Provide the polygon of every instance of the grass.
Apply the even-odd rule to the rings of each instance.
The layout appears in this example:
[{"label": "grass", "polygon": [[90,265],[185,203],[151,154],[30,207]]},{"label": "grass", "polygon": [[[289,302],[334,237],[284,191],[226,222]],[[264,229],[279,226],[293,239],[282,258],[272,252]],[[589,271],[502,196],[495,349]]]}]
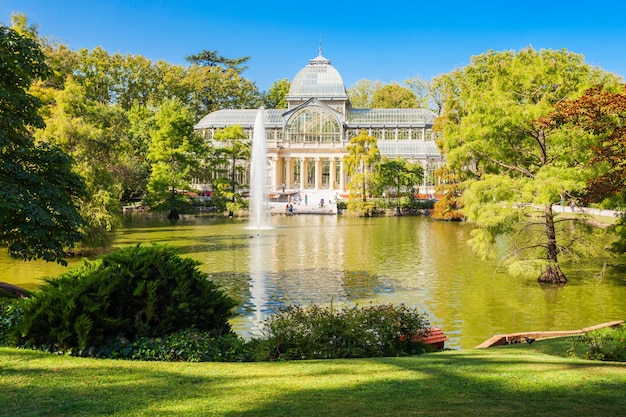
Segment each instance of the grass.
[{"label": "grass", "polygon": [[219,416],[223,417],[256,416],[479,416],[525,415],[576,416],[626,415],[626,363],[594,362],[548,355],[541,352],[556,349],[555,342],[539,341],[531,345],[523,344],[510,347],[443,352],[416,357],[343,360],[326,360],[267,363],[173,363],[100,360],[66,357],[10,348],[0,348],[0,416]]}]

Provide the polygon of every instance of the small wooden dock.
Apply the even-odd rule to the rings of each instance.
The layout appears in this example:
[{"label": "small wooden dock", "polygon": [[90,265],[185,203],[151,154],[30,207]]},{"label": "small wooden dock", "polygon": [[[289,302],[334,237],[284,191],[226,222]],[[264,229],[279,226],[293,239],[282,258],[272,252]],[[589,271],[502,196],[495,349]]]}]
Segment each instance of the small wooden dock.
[{"label": "small wooden dock", "polygon": [[536,340],[543,339],[579,335],[603,328],[610,327],[615,327],[623,324],[624,320],[619,320],[600,324],[582,329],[563,331],[539,331],[523,332],[500,335],[495,335],[475,348],[488,348],[494,346],[525,342],[527,338]]}]

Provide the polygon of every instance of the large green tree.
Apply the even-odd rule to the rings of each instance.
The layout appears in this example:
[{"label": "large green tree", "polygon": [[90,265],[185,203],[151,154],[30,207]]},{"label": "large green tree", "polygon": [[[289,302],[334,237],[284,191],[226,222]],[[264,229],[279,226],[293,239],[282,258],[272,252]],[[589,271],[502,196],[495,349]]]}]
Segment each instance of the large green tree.
[{"label": "large green tree", "polygon": [[579,130],[553,129],[537,122],[563,100],[577,97],[591,84],[616,82],[616,77],[586,64],[583,56],[563,50],[536,50],[528,48],[519,51],[489,52],[472,58],[470,65],[459,71],[454,71],[442,85],[454,85],[447,102],[450,106],[443,115],[443,144],[447,160],[452,168],[470,170],[476,177],[463,194],[467,219],[479,226],[473,233],[473,246],[485,254],[497,234],[515,231],[520,232],[511,258],[521,262],[512,262],[511,266],[534,266],[540,282],[563,283],[567,281],[559,265],[559,256],[572,252],[572,244],[581,241],[579,236],[567,236],[558,233],[575,232],[578,228],[559,228],[552,207],[563,199],[582,192],[592,171],[587,163],[590,159],[592,147],[597,143],[594,135]]},{"label": "large green tree", "polygon": [[57,145],[75,159],[74,172],[80,175],[87,188],[87,193],[80,201],[80,210],[85,222],[81,230],[84,236],[82,243],[83,248],[99,248],[108,246],[112,241],[112,232],[115,226],[119,224],[123,186],[121,176],[128,169],[121,158],[122,137],[128,124],[123,110],[118,106],[111,106],[88,98],[84,88],[69,77],[65,82],[62,90],[53,89],[48,95],[51,99],[46,112],[46,128],[37,133],[38,139]]},{"label": "large green tree", "polygon": [[190,201],[187,191],[191,190],[191,181],[201,170],[201,166],[206,156],[207,151],[205,141],[193,129],[194,122],[192,112],[178,98],[164,102],[154,116],[154,127],[150,134],[151,140],[148,151],[148,159],[151,164],[151,172],[148,184],[148,194],[145,200],[151,208],[156,211],[170,210],[170,214],[173,218],[177,218],[179,209],[189,209]]},{"label": "large green tree", "polygon": [[417,108],[418,106],[417,98],[413,91],[408,88],[404,87],[397,83],[392,83],[376,89],[372,95],[371,106],[373,108]]},{"label": "large green tree", "polygon": [[419,163],[411,162],[403,158],[383,158],[380,164],[378,173],[380,185],[388,194],[390,190],[398,197],[407,193],[413,193],[423,178],[424,171],[422,167]]},{"label": "large green tree", "polygon": [[82,239],[79,230],[82,220],[76,205],[76,199],[84,193],[84,186],[77,175],[72,173],[70,157],[54,146],[35,142],[31,130],[44,128],[44,121],[38,113],[40,101],[28,91],[34,80],[47,77],[50,73],[43,54],[35,40],[23,36],[5,26],[0,26],[0,153],[2,160],[0,167],[0,243],[7,246],[11,256],[27,260],[40,258],[65,264],[66,249]]}]

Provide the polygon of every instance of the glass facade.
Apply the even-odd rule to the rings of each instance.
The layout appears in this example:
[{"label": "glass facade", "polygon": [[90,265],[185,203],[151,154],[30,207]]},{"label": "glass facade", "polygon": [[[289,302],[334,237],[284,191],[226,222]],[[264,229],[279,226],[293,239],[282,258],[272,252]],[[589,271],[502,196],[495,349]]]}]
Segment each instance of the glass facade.
[{"label": "glass facade", "polygon": [[286,126],[286,140],[290,142],[319,142],[323,143],[332,142],[339,142],[341,139],[341,128],[337,119],[331,112],[321,107],[314,106],[298,110],[291,116]]},{"label": "glass facade", "polygon": [[[378,147],[382,156],[393,158],[403,157],[422,164],[432,176],[432,166],[443,164],[443,159],[435,143],[436,135],[432,129],[436,117],[435,113],[427,109],[352,109],[341,75],[324,56],[320,54],[299,71],[293,79],[286,97],[287,109],[263,109],[272,184],[279,191],[283,182],[293,188],[344,190],[349,180],[349,174],[343,165],[343,157],[348,153],[346,148],[351,138],[358,136],[363,129],[378,140]],[[213,142],[214,135],[217,130],[232,125],[240,125],[251,137],[258,109],[224,109],[207,114],[195,127],[207,141]]]}]

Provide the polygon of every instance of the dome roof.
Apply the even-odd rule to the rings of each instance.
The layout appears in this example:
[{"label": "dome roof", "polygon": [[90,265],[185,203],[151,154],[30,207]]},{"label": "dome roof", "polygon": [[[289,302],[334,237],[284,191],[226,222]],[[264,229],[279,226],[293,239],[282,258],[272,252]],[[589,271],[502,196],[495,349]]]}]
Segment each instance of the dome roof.
[{"label": "dome roof", "polygon": [[347,99],[347,93],[341,76],[337,70],[332,66],[330,60],[322,56],[320,47],[320,52],[318,56],[310,60],[308,64],[298,72],[291,82],[291,86],[286,100],[315,98],[324,99]]}]

